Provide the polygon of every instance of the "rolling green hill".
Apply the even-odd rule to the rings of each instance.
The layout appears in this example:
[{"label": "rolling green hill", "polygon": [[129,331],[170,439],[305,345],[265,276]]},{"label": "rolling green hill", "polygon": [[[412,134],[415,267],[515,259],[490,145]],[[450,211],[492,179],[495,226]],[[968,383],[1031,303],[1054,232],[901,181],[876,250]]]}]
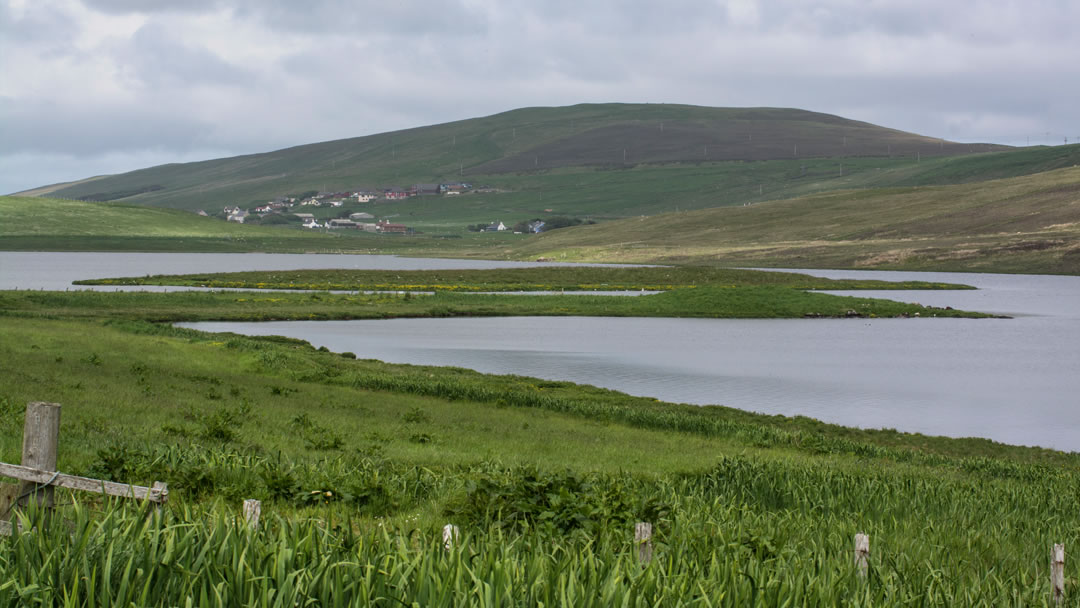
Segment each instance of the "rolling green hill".
[{"label": "rolling green hill", "polygon": [[386,186],[465,179],[477,182],[497,181],[513,190],[514,174],[572,168],[626,168],[671,163],[716,163],[722,161],[802,161],[824,158],[930,158],[1006,149],[999,146],[956,144],[829,115],[790,109],[762,108],[732,109],[660,104],[589,104],[558,108],[525,108],[491,116],[362,137],[312,144],[265,153],[191,163],[163,165],[61,188],[52,193],[59,197],[119,200],[148,205],[189,209],[237,204],[244,206],[284,194],[307,191]]},{"label": "rolling green hill", "polygon": [[843,268],[857,267],[1080,274],[1080,168],[1072,167],[1033,175],[959,185],[843,190],[778,201],[628,219],[546,233],[520,246],[516,253],[522,257],[543,257],[566,260],[641,262],[706,262],[726,265]]}]

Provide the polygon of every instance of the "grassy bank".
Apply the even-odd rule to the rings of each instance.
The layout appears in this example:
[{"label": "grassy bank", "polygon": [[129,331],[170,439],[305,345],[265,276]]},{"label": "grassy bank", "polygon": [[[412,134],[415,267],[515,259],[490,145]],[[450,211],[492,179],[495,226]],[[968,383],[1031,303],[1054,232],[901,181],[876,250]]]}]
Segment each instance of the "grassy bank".
[{"label": "grassy bank", "polygon": [[774,286],[730,287],[704,286],[641,296],[548,295],[532,297],[462,293],[444,290],[426,296],[409,293],[334,294],[323,292],[301,293],[269,292],[219,292],[185,291],[167,294],[144,292],[0,292],[0,309],[10,314],[48,317],[146,319],[161,322],[212,320],[242,321],[358,319],[487,316],[604,316],[639,317],[758,318],[939,316],[958,317],[986,317],[981,313],[886,300],[830,295]]},{"label": "grassy bank", "polygon": [[[38,532],[0,540],[0,603],[7,605],[184,605],[265,606],[313,602],[323,605],[613,605],[1000,605],[1040,605],[1049,595],[1045,556],[1051,542],[1076,543],[1080,523],[1069,488],[1080,487],[1078,455],[994,443],[838,427],[803,418],[757,415],[726,408],[680,406],[569,383],[350,359],[291,340],[204,334],[133,320],[114,320],[102,300],[96,310],[85,300],[81,321],[40,302],[36,318],[5,307],[0,321],[0,461],[18,461],[22,404],[33,399],[63,403],[60,470],[139,483],[167,480],[173,493],[164,512],[146,519],[138,506],[102,504],[82,494],[79,506],[62,506],[52,522],[26,515]],[[645,569],[637,565],[631,527],[638,519],[655,522],[657,559]],[[861,582],[850,563],[853,533],[869,532],[873,549],[869,580]],[[246,498],[263,499],[264,528],[256,532],[237,525],[239,502]],[[461,526],[462,540],[448,553],[438,531],[449,520]],[[1070,577],[1069,602],[1077,590]]]}]

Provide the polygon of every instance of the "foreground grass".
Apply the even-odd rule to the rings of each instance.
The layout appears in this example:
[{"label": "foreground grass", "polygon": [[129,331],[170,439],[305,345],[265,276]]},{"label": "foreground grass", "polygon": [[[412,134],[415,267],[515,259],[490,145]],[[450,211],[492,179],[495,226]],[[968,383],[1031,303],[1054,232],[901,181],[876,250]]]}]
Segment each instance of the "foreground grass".
[{"label": "foreground grass", "polygon": [[[79,506],[64,506],[50,523],[29,511],[23,524],[38,531],[0,541],[0,605],[324,605],[733,605],[1043,605],[1049,596],[1046,553],[1053,541],[1076,545],[1080,523],[1069,488],[1080,488],[1080,455],[990,443],[851,429],[800,418],[760,416],[726,408],[679,406],[568,383],[349,359],[295,341],[203,334],[140,321],[62,318],[61,309],[40,309],[38,318],[4,308],[0,324],[0,461],[18,460],[22,404],[33,399],[63,403],[60,470],[134,482],[167,481],[173,491],[167,509],[146,519],[139,506],[104,505],[81,496]],[[636,564],[631,525],[640,519],[656,523],[657,559],[645,569]],[[871,533],[873,553],[869,580],[860,582],[850,562],[853,533]],[[264,500],[264,528],[256,532],[237,524],[238,503],[247,497]],[[448,520],[461,526],[463,537],[452,551],[443,548],[438,529]],[[1075,606],[1077,587],[1070,576],[1067,600]]]}]

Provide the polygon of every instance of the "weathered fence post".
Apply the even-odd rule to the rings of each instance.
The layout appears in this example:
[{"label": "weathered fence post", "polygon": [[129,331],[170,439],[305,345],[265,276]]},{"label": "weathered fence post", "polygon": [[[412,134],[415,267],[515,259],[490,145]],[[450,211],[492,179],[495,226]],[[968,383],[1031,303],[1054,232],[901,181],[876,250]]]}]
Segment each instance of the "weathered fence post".
[{"label": "weathered fence post", "polygon": [[261,515],[261,503],[259,500],[251,499],[246,499],[243,504],[243,514],[245,522],[255,530],[259,529],[259,522]]},{"label": "weathered fence post", "polygon": [[1052,549],[1051,566],[1051,575],[1052,597],[1053,601],[1059,604],[1063,601],[1064,595],[1064,586],[1065,582],[1064,571],[1065,552],[1063,544],[1054,544]]},{"label": "weathered fence post", "polygon": [[[23,438],[22,466],[55,473],[57,469],[57,449],[61,404],[42,402],[29,402],[26,409]],[[54,501],[54,490],[48,483],[44,487],[34,482],[22,482],[19,488],[19,506],[24,506],[34,499],[38,504],[51,508]]]},{"label": "weathered fence post", "polygon": [[651,562],[653,553],[652,536],[652,524],[647,522],[639,522],[635,524],[635,545],[637,546],[639,562],[644,566]]},{"label": "weathered fence post", "polygon": [[868,569],[868,563],[870,552],[870,543],[868,534],[858,533],[855,536],[854,562],[859,576],[864,579],[867,575]]},{"label": "weathered fence post", "polygon": [[460,529],[455,525],[447,523],[442,529],[442,536],[444,547],[447,551],[451,550],[458,541],[460,537]]}]

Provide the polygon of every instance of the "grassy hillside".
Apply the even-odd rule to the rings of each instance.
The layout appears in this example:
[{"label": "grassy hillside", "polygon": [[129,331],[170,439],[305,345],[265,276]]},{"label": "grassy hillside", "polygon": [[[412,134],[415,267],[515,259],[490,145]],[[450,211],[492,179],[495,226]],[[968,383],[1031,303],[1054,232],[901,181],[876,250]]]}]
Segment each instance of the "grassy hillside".
[{"label": "grassy hillside", "polygon": [[150,208],[138,205],[117,203],[98,203],[44,198],[5,196],[0,198],[0,249],[65,251],[71,250],[202,251],[353,251],[370,248],[370,239],[343,239],[334,234],[329,235],[299,230],[244,225],[201,216],[180,210]]},{"label": "grassy hillside", "polygon": [[486,117],[369,136],[312,144],[266,153],[192,163],[162,165],[56,190],[56,196],[121,199],[148,205],[191,209],[209,205],[247,204],[294,192],[397,185],[467,178],[472,181],[486,181],[500,174],[574,167],[630,167],[640,164],[729,160],[807,159],[825,157],[929,157],[1002,149],[996,146],[955,144],[828,115],[797,110],[766,108],[732,109],[660,104],[590,104],[560,108],[527,108]]},{"label": "grassy hillside", "polygon": [[1028,176],[961,185],[836,191],[823,194],[747,206],[665,214],[567,229],[544,234],[520,247],[517,255],[571,260],[657,262],[706,262],[734,265],[817,267],[865,267],[906,269],[983,270],[1080,274],[1080,168],[1068,168]]}]

